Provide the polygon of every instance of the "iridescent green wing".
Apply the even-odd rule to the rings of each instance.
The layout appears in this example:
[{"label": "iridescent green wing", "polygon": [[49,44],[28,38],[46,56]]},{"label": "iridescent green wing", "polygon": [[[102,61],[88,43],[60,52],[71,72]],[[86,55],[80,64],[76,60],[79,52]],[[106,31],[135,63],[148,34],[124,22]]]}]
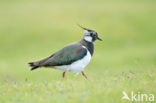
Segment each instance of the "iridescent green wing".
[{"label": "iridescent green wing", "polygon": [[42,65],[43,66],[55,66],[68,65],[74,62],[83,58],[87,53],[87,49],[83,47],[81,46],[83,45],[77,44],[72,44],[70,45],[69,45],[63,48],[59,51],[55,53],[50,57],[49,58],[49,59],[45,61]]}]

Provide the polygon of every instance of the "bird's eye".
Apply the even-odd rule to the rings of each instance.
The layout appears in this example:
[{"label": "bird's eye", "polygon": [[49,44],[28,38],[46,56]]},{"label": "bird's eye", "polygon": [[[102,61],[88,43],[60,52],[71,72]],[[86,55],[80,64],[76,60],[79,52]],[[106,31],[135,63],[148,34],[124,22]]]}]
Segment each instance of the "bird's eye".
[{"label": "bird's eye", "polygon": [[90,33],[90,36],[93,36],[93,33]]}]

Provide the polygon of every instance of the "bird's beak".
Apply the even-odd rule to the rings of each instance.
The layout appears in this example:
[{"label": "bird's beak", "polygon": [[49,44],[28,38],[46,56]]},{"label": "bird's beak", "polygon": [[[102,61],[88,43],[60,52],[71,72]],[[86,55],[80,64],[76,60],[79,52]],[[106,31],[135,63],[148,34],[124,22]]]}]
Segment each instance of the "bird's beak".
[{"label": "bird's beak", "polygon": [[103,40],[97,36],[97,39],[101,41]]}]

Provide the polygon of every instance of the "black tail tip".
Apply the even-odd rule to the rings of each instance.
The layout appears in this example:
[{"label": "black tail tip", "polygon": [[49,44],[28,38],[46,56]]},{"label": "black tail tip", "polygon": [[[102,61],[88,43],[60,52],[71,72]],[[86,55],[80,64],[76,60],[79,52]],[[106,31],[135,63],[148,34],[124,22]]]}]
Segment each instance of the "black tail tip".
[{"label": "black tail tip", "polygon": [[40,67],[33,64],[35,63],[31,62],[29,63],[28,63],[31,68],[32,66],[31,70],[33,70],[38,68]]}]

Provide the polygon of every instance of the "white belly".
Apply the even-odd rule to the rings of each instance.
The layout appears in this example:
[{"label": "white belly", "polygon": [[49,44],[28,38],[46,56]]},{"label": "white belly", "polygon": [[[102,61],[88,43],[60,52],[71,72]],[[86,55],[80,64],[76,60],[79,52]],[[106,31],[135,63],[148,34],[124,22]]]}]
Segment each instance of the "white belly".
[{"label": "white belly", "polygon": [[90,61],[91,59],[91,55],[89,51],[87,51],[87,55],[81,59],[77,61],[72,63],[73,64],[60,66],[54,66],[57,68],[64,71],[71,71],[77,73],[78,73],[84,70],[84,69]]}]

